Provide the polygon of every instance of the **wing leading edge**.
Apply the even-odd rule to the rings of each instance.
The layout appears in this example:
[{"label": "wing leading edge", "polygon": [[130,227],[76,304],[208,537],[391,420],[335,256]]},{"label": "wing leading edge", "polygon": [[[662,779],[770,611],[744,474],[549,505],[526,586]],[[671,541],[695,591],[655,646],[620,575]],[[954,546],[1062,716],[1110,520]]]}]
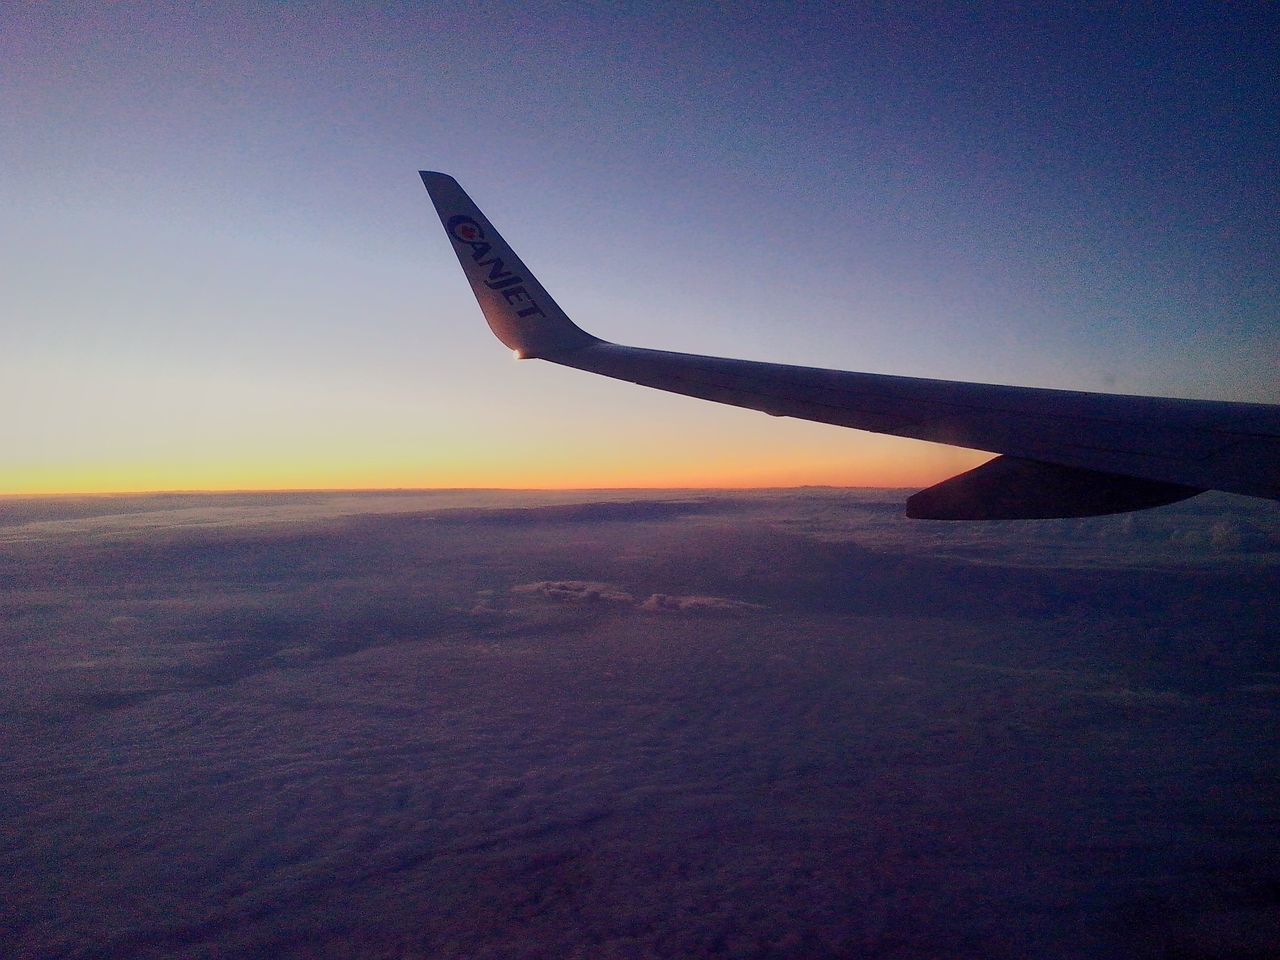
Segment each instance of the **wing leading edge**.
[{"label": "wing leading edge", "polygon": [[1210,489],[1280,500],[1280,406],[1103,394],[856,373],[677,353],[613,344],[585,332],[569,319],[452,177],[424,171],[420,174],[491,330],[521,358],[537,358],[654,388],[769,413],[1003,454],[988,463],[910,497],[907,516],[931,519],[1009,519],[1097,515],[1139,509],[1174,502]]}]

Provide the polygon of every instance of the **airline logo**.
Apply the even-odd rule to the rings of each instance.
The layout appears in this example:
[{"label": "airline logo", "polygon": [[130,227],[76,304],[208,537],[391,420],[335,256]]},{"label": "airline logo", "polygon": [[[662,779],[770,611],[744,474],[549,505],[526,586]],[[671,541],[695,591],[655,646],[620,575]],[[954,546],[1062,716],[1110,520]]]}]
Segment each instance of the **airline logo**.
[{"label": "airline logo", "polygon": [[469,248],[469,256],[477,268],[488,268],[487,277],[483,269],[467,271],[474,285],[482,284],[491,290],[500,291],[507,304],[515,308],[518,318],[545,317],[545,313],[524,287],[524,278],[506,269],[502,258],[492,255],[492,246],[485,238],[485,231],[479,222],[467,215],[456,215],[449,218],[446,224],[446,231],[459,247]]}]

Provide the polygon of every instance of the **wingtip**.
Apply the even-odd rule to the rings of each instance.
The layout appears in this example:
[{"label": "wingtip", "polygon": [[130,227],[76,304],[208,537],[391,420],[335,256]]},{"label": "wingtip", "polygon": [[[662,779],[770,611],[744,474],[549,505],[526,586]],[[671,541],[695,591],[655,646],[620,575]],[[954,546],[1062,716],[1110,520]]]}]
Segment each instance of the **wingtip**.
[{"label": "wingtip", "polygon": [[520,359],[548,358],[601,341],[573,324],[457,182],[450,175],[420,169],[420,175],[447,235],[490,327],[501,342],[518,353]]}]

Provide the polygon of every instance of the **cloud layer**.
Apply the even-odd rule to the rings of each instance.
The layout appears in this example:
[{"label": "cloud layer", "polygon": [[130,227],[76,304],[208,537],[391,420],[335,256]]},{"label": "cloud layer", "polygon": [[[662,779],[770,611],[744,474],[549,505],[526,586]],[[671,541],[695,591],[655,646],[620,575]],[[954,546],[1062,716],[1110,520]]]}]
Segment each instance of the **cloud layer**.
[{"label": "cloud layer", "polygon": [[275,955],[283,957],[790,957],[1262,955],[1276,934],[1275,730],[1280,719],[1276,517],[1226,497],[1159,511],[1132,521],[951,527],[900,521],[878,496],[817,491],[711,498],[699,509],[521,503],[453,501],[413,512],[372,497],[366,511],[319,501],[297,516],[298,502],[191,503],[60,516],[57,503],[1,520],[0,739],[5,745],[5,842],[0,848],[0,919],[15,957],[66,958]]}]

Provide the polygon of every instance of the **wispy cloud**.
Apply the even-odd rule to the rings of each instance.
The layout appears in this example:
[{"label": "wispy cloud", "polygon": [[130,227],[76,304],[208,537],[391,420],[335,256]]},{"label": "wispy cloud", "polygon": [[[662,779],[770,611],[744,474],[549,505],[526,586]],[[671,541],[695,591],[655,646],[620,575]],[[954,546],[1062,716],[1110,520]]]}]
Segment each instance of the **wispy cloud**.
[{"label": "wispy cloud", "polygon": [[652,612],[708,611],[716,612],[743,613],[768,609],[764,605],[715,596],[699,595],[674,595],[654,593],[639,605],[640,609]]},{"label": "wispy cloud", "polygon": [[553,600],[569,602],[585,602],[634,603],[634,596],[611,584],[589,581],[565,580],[547,580],[518,585],[511,588],[511,592],[518,594],[534,594]]},{"label": "wispy cloud", "polygon": [[[631,606],[641,611],[663,613],[698,612],[733,613],[739,614],[768,609],[765,605],[719,596],[695,594],[689,595],[654,593],[640,601],[635,594],[615,584],[592,581],[564,580],[547,580],[518,585],[510,589],[513,594],[535,595],[550,600],[571,603],[611,603]],[[480,597],[473,612],[482,613],[496,612],[491,601]]]}]

